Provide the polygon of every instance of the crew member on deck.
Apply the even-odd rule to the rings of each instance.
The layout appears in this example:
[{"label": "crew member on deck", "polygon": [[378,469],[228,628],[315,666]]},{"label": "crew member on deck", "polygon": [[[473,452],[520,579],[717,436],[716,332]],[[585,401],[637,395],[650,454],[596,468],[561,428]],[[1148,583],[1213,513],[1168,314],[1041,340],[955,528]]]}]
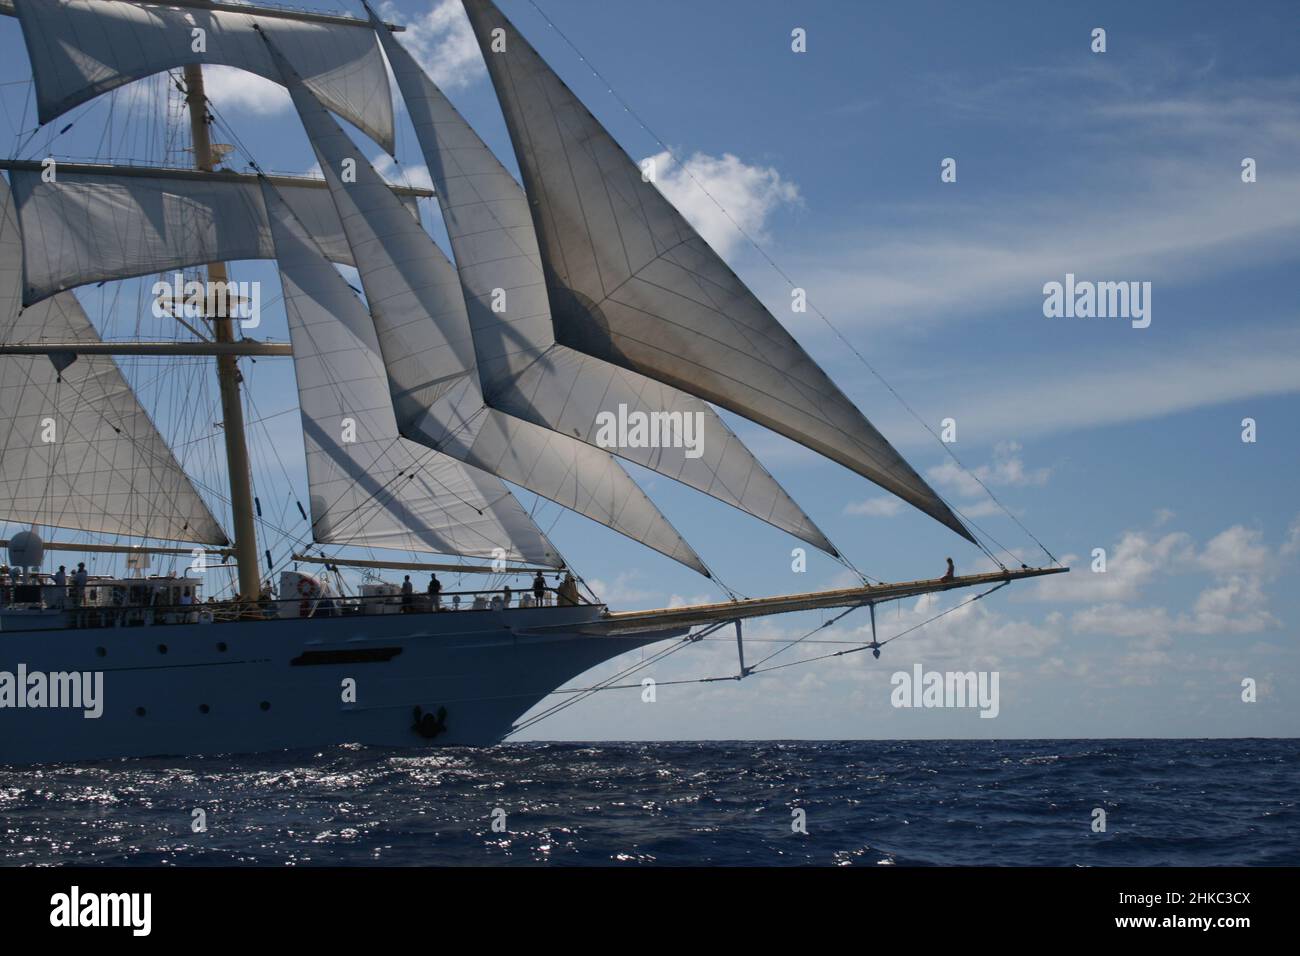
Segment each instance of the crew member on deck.
[{"label": "crew member on deck", "polygon": [[503,586],[503,594],[504,600],[503,605],[506,609],[510,607],[512,596],[512,589],[508,583]]},{"label": "crew member on deck", "polygon": [[402,587],[402,607],[403,613],[410,613],[413,602],[413,586],[409,575],[406,575]]},{"label": "crew member on deck", "polygon": [[955,570],[954,563],[951,557],[946,558],[947,566],[947,570],[940,580],[943,581],[949,581],[954,579],[955,575]]},{"label": "crew member on deck", "polygon": [[73,577],[73,584],[74,606],[80,607],[84,605],[88,575],[85,567],[84,562],[80,562]]},{"label": "crew member on deck", "polygon": [[432,610],[437,611],[441,610],[440,599],[442,586],[436,574],[432,574],[430,580],[427,591],[430,599]]},{"label": "crew member on deck", "polygon": [[564,606],[573,606],[579,604],[579,598],[576,581],[571,572],[566,572],[565,576],[557,591],[557,604]]},{"label": "crew member on deck", "polygon": [[538,606],[542,605],[544,601],[546,590],[546,586],[544,577],[541,571],[538,571],[532,583],[532,588],[535,599]]},{"label": "crew member on deck", "polygon": [[56,600],[58,608],[62,608],[66,605],[67,585],[67,580],[66,567],[60,565],[54,576],[54,583],[56,587]]}]

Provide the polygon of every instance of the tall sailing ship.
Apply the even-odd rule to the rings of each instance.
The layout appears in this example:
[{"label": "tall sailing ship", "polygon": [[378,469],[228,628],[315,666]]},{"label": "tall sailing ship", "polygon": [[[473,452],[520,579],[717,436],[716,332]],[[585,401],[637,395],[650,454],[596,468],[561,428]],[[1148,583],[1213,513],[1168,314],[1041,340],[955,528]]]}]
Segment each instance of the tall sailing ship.
[{"label": "tall sailing ship", "polygon": [[[400,42],[402,28],[365,9],[365,18],[205,0],[0,0],[0,11],[17,18],[28,50],[41,129],[101,95],[162,74],[185,116],[193,168],[12,158],[0,183],[0,519],[14,526],[0,599],[0,762],[254,751],[354,742],[384,745],[489,745],[520,729],[520,719],[566,681],[631,650],[735,627],[738,678],[746,676],[742,620],[803,610],[868,608],[873,614],[878,603],[1066,570],[1001,566],[988,573],[648,610],[616,611],[579,594],[573,572],[510,486],[585,516],[708,577],[710,569],[626,471],[624,460],[676,480],[839,558],[834,546],[717,414],[721,408],[796,441],[881,487],[970,541],[981,543],[736,276],[490,0],[463,0],[513,142],[521,186]],[[241,365],[275,355],[292,358],[306,457],[311,544],[274,554],[257,542],[261,505],[252,488]],[[287,88],[322,175],[296,178],[221,168],[231,148],[212,141],[215,110],[204,91],[204,66],[245,69]],[[190,475],[116,357],[215,365],[225,455],[219,488]],[[142,277],[188,275],[156,300],[184,332],[166,341],[102,339],[73,290]],[[433,191],[388,183],[335,119],[340,117],[394,154],[394,109],[388,64],[433,182]],[[254,339],[226,262],[272,259],[278,271],[291,342]],[[377,576],[351,594],[339,566],[481,577],[481,589],[408,594]],[[613,415],[653,424],[671,438],[698,422],[703,441],[611,444],[601,432]],[[125,555],[127,574],[54,574],[63,556]],[[416,202],[435,195],[455,262],[422,226]],[[365,547],[424,559],[345,560],[322,546]],[[181,573],[148,574],[153,559],[178,562]],[[228,569],[233,581],[223,594],[210,584]],[[359,290],[337,265],[355,267]]]}]

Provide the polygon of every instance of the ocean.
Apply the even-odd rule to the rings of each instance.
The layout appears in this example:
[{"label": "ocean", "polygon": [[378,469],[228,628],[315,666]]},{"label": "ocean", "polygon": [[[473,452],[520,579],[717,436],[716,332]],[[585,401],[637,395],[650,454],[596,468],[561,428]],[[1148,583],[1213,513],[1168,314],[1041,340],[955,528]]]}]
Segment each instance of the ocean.
[{"label": "ocean", "polygon": [[703,865],[1073,865],[1300,865],[1300,742],[1293,740],[1226,740],[715,742],[585,744],[530,743],[425,752],[356,746],[240,757],[132,759],[29,768],[0,768],[0,864],[5,865]]}]

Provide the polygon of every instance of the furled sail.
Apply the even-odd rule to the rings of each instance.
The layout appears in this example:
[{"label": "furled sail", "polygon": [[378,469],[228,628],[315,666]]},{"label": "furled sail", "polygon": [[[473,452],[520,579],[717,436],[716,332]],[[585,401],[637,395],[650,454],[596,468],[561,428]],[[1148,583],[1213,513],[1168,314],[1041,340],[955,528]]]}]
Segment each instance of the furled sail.
[{"label": "furled sail", "polygon": [[[110,356],[42,356],[0,355],[0,407],[6,412],[0,422],[0,519],[84,531],[226,546],[226,535],[161,436]],[[9,190],[0,179],[0,342],[68,341],[99,342],[99,338],[74,295],[65,292],[24,311],[19,300],[21,258],[19,233]]]},{"label": "furled sail", "polygon": [[[46,181],[38,168],[10,168],[10,177],[23,239],[23,301],[27,306],[60,291],[91,283],[155,274],[211,262],[274,257],[274,252],[258,177],[231,173],[201,174],[176,170],[147,171],[140,168],[78,170],[70,164],[59,164],[53,181]],[[351,265],[352,254],[329,192],[322,180],[275,178],[282,196],[331,260]],[[414,219],[419,217],[414,198],[407,194],[402,201]]]},{"label": "furled sail", "polygon": [[44,123],[105,92],[160,71],[194,63],[237,67],[276,81],[279,76],[252,24],[259,23],[321,101],[391,152],[393,144],[393,109],[386,71],[368,24],[288,19],[263,10],[255,16],[229,8],[212,9],[202,2],[148,3],[133,0],[14,0],[28,49],[36,87],[39,120]]},{"label": "furled sail", "polygon": [[277,256],[294,355],[306,451],[313,534],[317,542],[370,546],[514,560],[553,567],[563,565],[553,547],[501,481],[399,436],[373,325],[364,305],[317,247],[302,224],[270,183],[262,184]]},{"label": "furled sail", "polygon": [[455,269],[427,233],[407,215],[385,184],[323,107],[290,71],[281,79],[290,90],[331,191],[352,248],[386,367],[399,429],[406,436],[523,487],[593,519],[707,575],[701,560],[611,455],[485,406],[481,393],[462,289]]},{"label": "furled sail", "polygon": [[529,199],[540,245],[556,339],[563,344],[689,392],[779,432],[863,475],[971,540],[975,540],[950,509],[867,420],[651,182],[645,182],[640,169],[490,0],[463,0],[501,102]]},{"label": "furled sail", "polygon": [[598,411],[615,416],[667,416],[666,422],[700,421],[699,447],[616,447],[616,453],[731,504],[834,554],[834,547],[706,403],[638,373],[577,352],[555,341],[547,292],[531,216],[523,190],[389,30],[370,13],[417,134],[440,204],[464,290],[483,390],[490,406],[595,446],[599,437]]}]

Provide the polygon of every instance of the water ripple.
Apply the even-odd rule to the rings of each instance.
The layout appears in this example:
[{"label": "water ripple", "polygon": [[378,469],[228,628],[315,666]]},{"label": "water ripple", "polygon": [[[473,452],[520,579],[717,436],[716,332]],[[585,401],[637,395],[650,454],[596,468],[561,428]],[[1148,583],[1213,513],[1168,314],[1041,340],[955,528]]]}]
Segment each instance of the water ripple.
[{"label": "water ripple", "polygon": [[[1295,740],[1124,741],[735,742],[628,744],[521,744],[420,753],[354,746],[256,756],[105,761],[28,769],[0,768],[0,863],[7,865],[279,865],[672,864],[965,865],[1294,865],[1300,862],[1300,761]],[[1092,832],[1093,811],[1106,810],[1106,832]],[[791,831],[797,809],[806,817],[807,834]],[[207,830],[194,832],[195,810],[204,811]]]}]

